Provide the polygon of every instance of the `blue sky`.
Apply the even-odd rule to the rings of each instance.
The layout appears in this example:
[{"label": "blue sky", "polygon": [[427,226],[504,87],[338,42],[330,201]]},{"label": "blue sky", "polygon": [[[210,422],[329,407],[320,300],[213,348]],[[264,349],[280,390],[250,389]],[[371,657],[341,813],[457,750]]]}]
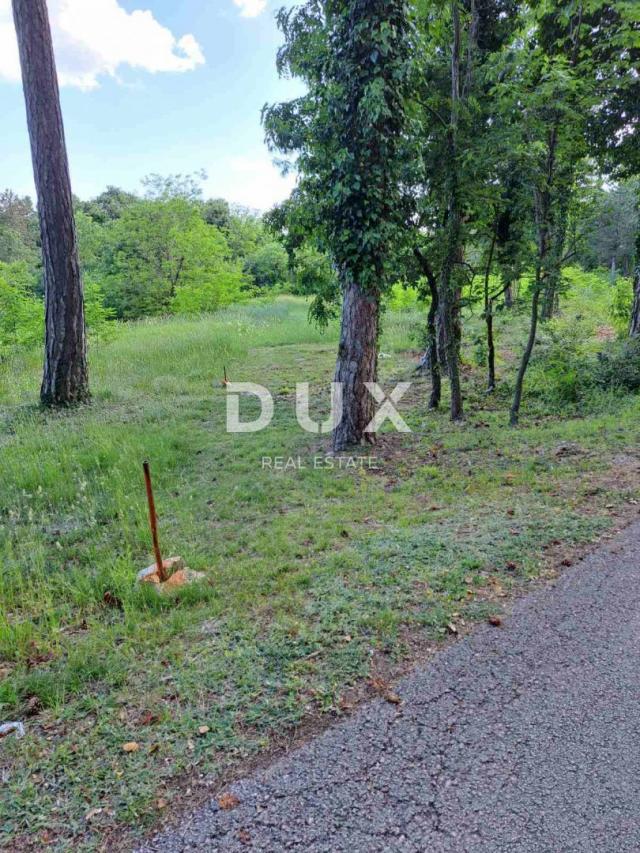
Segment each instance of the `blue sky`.
[{"label": "blue sky", "polygon": [[[209,176],[204,192],[262,210],[288,195],[292,179],[282,179],[264,145],[259,113],[264,102],[287,99],[300,91],[298,82],[279,80],[275,68],[275,53],[282,39],[273,19],[281,0],[48,0],[55,44],[74,192],[84,199],[98,193],[110,183],[136,191],[141,177],[152,172],[167,174],[205,169]],[[0,185],[24,193],[33,193],[30,156],[10,13],[10,0],[0,0],[0,113],[3,117],[3,132],[0,138]]]}]

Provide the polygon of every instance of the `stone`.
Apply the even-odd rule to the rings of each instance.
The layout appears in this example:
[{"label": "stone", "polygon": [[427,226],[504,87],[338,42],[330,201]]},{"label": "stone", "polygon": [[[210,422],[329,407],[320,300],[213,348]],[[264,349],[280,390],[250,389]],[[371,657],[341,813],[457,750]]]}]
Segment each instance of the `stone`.
[{"label": "stone", "polygon": [[184,560],[180,557],[171,557],[163,561],[163,566],[169,577],[165,582],[161,582],[157,572],[157,568],[155,564],[139,572],[137,578],[139,583],[152,584],[159,595],[197,582],[202,580],[207,576],[203,573],[191,570],[185,565]]}]

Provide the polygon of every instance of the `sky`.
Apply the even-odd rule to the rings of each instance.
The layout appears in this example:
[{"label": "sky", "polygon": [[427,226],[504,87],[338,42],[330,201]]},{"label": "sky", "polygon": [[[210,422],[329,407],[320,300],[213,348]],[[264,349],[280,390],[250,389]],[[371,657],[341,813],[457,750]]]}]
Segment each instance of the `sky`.
[{"label": "sky", "polygon": [[[288,196],[295,178],[282,177],[264,143],[259,113],[264,103],[290,99],[301,91],[299,82],[279,79],[275,67],[276,50],[283,40],[275,25],[275,14],[282,0],[47,0],[52,28],[74,194],[84,199],[95,196],[109,184],[140,192],[140,179],[151,172],[165,175],[205,170],[208,176],[204,186],[205,194],[263,211]],[[0,189],[8,187],[21,194],[34,195],[29,144],[10,0],[0,0],[0,114],[3,118],[0,139]]]}]

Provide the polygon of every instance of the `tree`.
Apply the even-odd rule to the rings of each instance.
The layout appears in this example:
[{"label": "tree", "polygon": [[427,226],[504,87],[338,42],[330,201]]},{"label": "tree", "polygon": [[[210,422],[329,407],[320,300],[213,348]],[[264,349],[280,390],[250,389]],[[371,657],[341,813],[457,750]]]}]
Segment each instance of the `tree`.
[{"label": "tree", "polygon": [[276,240],[265,243],[254,251],[245,259],[244,270],[252,279],[255,285],[262,290],[266,290],[280,286],[286,283],[289,277],[288,257],[286,251]]},{"label": "tree", "polygon": [[175,311],[186,312],[209,311],[238,300],[242,286],[248,282],[243,275],[240,262],[232,260],[230,248],[223,233],[203,220],[198,204],[178,197],[164,200],[140,200],[126,208],[120,217],[104,226],[100,226],[84,217],[79,218],[82,256],[92,277],[101,284],[107,308],[113,309],[119,319],[133,319]]},{"label": "tree", "polygon": [[286,41],[278,56],[279,72],[302,78],[308,91],[298,100],[265,108],[267,138],[274,149],[297,156],[297,167],[301,176],[299,193],[312,212],[319,249],[330,252],[342,289],[342,320],[335,379],[343,387],[343,417],[333,434],[333,446],[336,451],[376,438],[366,430],[374,414],[375,401],[365,386],[377,380],[377,350],[381,296],[393,282],[394,259],[404,236],[403,194],[400,179],[407,147],[408,109],[413,77],[414,32],[407,0],[311,0],[298,8],[280,11],[278,19]]},{"label": "tree", "polygon": [[202,210],[202,214],[203,218],[207,224],[212,225],[226,233],[230,225],[231,216],[230,205],[225,199],[219,198],[206,200],[203,205]]},{"label": "tree", "polygon": [[[517,5],[512,0],[422,0],[419,4],[421,40],[420,50],[421,80],[417,99],[422,111],[421,153],[422,174],[417,187],[417,215],[414,219],[418,259],[431,289],[433,276],[437,284],[437,298],[432,298],[428,326],[434,325],[433,310],[437,304],[435,315],[436,351],[441,369],[448,374],[451,388],[451,418],[458,421],[463,415],[463,401],[459,363],[462,332],[461,311],[465,304],[464,291],[474,276],[465,254],[480,230],[487,230],[500,190],[498,167],[504,143],[497,133],[495,94],[488,70],[494,66],[494,56],[508,44],[519,19]],[[428,351],[424,359],[431,364],[432,380],[431,408],[437,404],[440,376]],[[433,331],[428,328],[429,348],[433,347]]]},{"label": "tree", "polygon": [[529,29],[528,37],[522,40],[523,49],[512,61],[512,72],[504,86],[506,110],[520,109],[526,115],[521,127],[522,144],[528,151],[527,163],[532,190],[536,243],[529,332],[517,374],[510,416],[511,426],[518,425],[526,375],[537,339],[539,322],[551,317],[558,301],[570,206],[577,180],[579,164],[584,161],[586,116],[595,99],[595,72],[590,63],[590,52],[584,49],[583,38],[584,12],[582,4],[562,3],[551,5],[539,0],[532,4],[531,20],[525,22]]},{"label": "tree", "polygon": [[625,276],[632,276],[635,253],[635,241],[639,223],[638,210],[638,203],[640,199],[640,181],[629,180],[605,189],[599,187],[591,188],[590,196],[581,204],[582,219],[582,228],[585,238],[578,247],[578,260],[587,269],[602,267],[609,268],[614,273],[618,271]]},{"label": "tree", "polygon": [[37,237],[38,227],[37,214],[33,207],[31,199],[27,196],[21,197],[7,189],[0,193],[0,262],[9,263],[25,260],[35,265],[38,249],[38,241]]},{"label": "tree", "polygon": [[89,395],[82,282],[79,263],[69,171],[50,27],[45,0],[12,0],[22,73],[40,223],[45,285],[45,358],[41,397],[42,403],[48,406],[64,406],[88,400]]},{"label": "tree", "polygon": [[[640,22],[638,18],[636,4],[630,2],[610,3],[598,3],[594,14],[598,35],[604,31],[607,37],[592,40],[593,63],[597,64],[601,95],[597,107],[591,111],[589,123],[589,140],[600,163],[617,177],[637,177],[640,173],[640,76],[637,71],[640,60]],[[636,237],[636,253],[633,280],[633,305],[629,332],[631,337],[640,337],[640,225]]]},{"label": "tree", "polygon": [[97,223],[104,224],[120,218],[126,209],[140,200],[137,196],[117,187],[111,185],[91,201],[78,203],[77,208]]}]

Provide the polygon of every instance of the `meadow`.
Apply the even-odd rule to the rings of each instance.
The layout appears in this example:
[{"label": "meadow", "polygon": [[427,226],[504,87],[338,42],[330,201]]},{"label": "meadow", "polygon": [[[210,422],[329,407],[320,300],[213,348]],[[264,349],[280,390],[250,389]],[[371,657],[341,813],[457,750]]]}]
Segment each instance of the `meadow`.
[{"label": "meadow", "polygon": [[[551,577],[584,548],[637,512],[640,427],[638,395],[601,391],[584,395],[567,386],[567,365],[553,362],[553,351],[575,353],[578,361],[612,335],[609,289],[603,280],[573,282],[556,325],[543,330],[540,352],[550,357],[533,365],[520,429],[507,428],[510,386],[527,324],[526,314],[496,320],[499,386],[496,395],[485,395],[480,317],[468,316],[464,363],[468,418],[454,427],[446,411],[427,413],[428,384],[415,370],[425,309],[409,298],[384,314],[380,366],[382,384],[415,383],[400,407],[413,433],[382,432],[372,468],[314,468],[313,457],[328,451],[328,439],[303,432],[294,421],[295,382],[312,382],[314,410],[324,410],[335,361],[337,325],[322,331],[307,323],[307,302],[294,296],[258,301],[197,318],[178,317],[118,325],[110,339],[91,343],[92,405],[52,415],[36,406],[41,360],[38,349],[17,350],[0,363],[0,719],[24,721],[26,737],[1,741],[0,841],[6,850],[117,849],[205,795],[214,795],[230,777],[308,727],[325,725],[371,694],[386,692],[398,672],[494,613],[536,578]],[[152,562],[141,463],[152,462],[163,552],[180,555],[207,580],[163,599],[135,583],[136,572]],[[263,383],[275,396],[275,418],[268,430],[232,436],[225,429],[224,367],[232,380]],[[284,471],[263,468],[262,458],[299,457],[304,465]]]}]

